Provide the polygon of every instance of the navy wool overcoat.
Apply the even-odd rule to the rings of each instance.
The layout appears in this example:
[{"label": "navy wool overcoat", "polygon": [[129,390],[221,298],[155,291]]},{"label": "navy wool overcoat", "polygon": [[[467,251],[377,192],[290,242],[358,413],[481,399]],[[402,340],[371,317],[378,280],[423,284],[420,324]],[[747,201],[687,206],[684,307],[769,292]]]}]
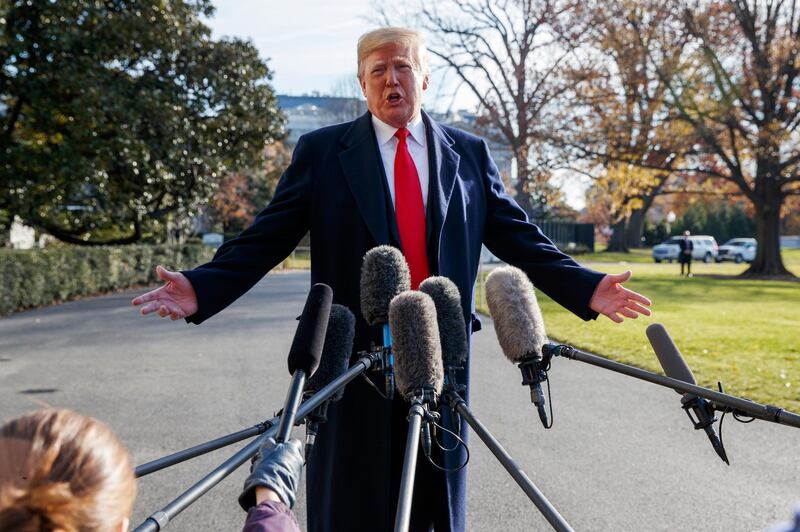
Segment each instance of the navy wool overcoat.
[{"label": "navy wool overcoat", "polygon": [[[380,344],[380,331],[372,330],[361,318],[359,300],[360,266],[365,253],[378,244],[399,245],[399,235],[369,112],[354,121],[314,130],[299,139],[290,164],[278,183],[273,200],[243,233],[221,246],[212,261],[186,273],[198,296],[199,310],[187,320],[199,324],[235,301],[291,253],[304,235],[310,231],[311,283],[325,283],[333,289],[334,302],[349,307],[357,317],[355,350],[368,349],[371,339]],[[553,245],[506,193],[485,141],[471,134],[436,122],[423,112],[428,143],[430,182],[426,217],[428,255],[432,273],[450,278],[460,290],[468,337],[481,326],[474,314],[474,290],[482,243],[498,258],[524,270],[537,288],[586,321],[597,316],[587,305],[603,274],[583,268]],[[308,527],[310,531],[392,531],[407,429],[403,400],[386,401],[360,379],[349,384],[342,400],[330,406],[328,423],[322,424],[307,470]],[[427,521],[436,522],[436,530],[465,530],[466,469],[444,475],[418,469],[412,528],[428,530]],[[459,464],[464,455],[453,451],[442,457],[449,468]],[[468,368],[458,377],[468,386]]]}]

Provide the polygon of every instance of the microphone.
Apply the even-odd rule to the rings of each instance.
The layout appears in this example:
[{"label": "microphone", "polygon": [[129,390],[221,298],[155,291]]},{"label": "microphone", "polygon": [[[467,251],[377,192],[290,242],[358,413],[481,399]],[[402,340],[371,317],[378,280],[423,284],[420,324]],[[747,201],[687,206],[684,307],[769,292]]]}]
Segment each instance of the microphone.
[{"label": "microphone", "polygon": [[456,285],[448,277],[436,276],[427,279],[420,284],[419,291],[429,295],[433,301],[436,309],[437,323],[440,336],[442,357],[444,368],[444,388],[458,392],[462,392],[465,387],[457,385],[455,371],[464,368],[467,360],[468,346],[465,321],[461,305],[460,293]]},{"label": "microphone", "polygon": [[[397,356],[395,373],[397,389],[408,403],[424,405],[422,410],[427,414],[428,406],[435,406],[442,391],[444,375],[442,364],[442,354],[435,302],[427,294],[417,291],[406,291],[395,297],[391,302],[389,316],[394,342],[394,350]],[[432,443],[429,424],[425,422],[422,427],[423,435],[422,447],[426,456],[430,456]]]},{"label": "microphone", "polygon": [[435,303],[429,296],[422,292],[408,290],[401,293],[392,300],[389,309],[389,322],[393,337],[393,348],[396,355],[396,383],[398,391],[408,402],[417,396],[434,403],[442,389],[443,379],[442,355]]},{"label": "microphone", "polygon": [[311,376],[318,368],[324,344],[332,301],[332,288],[322,283],[311,286],[287,359],[289,372],[292,376],[292,381],[285,400],[275,439],[279,443],[288,440],[302,396],[303,387],[307,376]]},{"label": "microphone", "polygon": [[423,452],[430,457],[432,443],[430,429],[430,420],[435,419],[428,409],[435,405],[442,390],[443,380],[442,355],[435,305],[431,297],[421,291],[403,291],[392,300],[389,309],[389,321],[394,343],[393,348],[397,357],[395,370],[397,389],[410,405],[408,418],[409,424],[394,530],[408,531],[419,442],[421,431]]},{"label": "microphone", "polygon": [[[691,370],[685,362],[673,340],[662,324],[654,323],[647,327],[646,334],[666,375],[677,380],[696,385],[696,380]],[[693,394],[686,393],[681,400],[683,407],[693,424],[696,430],[704,429],[715,451],[724,462],[729,465],[729,461],[723,445],[714,430],[713,423],[717,420],[714,416],[714,409],[712,404],[706,399]],[[695,417],[690,414],[689,410],[694,411]]]},{"label": "microphone", "polygon": [[386,398],[393,398],[395,385],[393,368],[394,360],[391,349],[392,339],[388,318],[390,304],[393,298],[402,292],[410,289],[410,275],[407,263],[401,252],[392,246],[382,245],[371,249],[365,255],[362,263],[360,285],[361,312],[366,322],[372,326],[381,326],[383,331],[383,346],[377,351],[383,351],[385,355],[383,366]]},{"label": "microphone", "polygon": [[523,379],[522,384],[530,386],[532,403],[536,406],[541,422],[546,429],[551,427],[545,408],[545,401],[541,385],[547,378],[546,370],[550,362],[542,363],[542,348],[548,343],[541,311],[538,305],[533,286],[525,273],[516,267],[506,266],[494,269],[488,276],[485,283],[486,297],[498,340],[506,357],[520,368]]},{"label": "microphone", "polygon": [[[308,380],[305,387],[304,396],[309,397],[346,372],[348,368],[350,358],[353,348],[355,329],[355,316],[347,307],[337,304],[332,304],[324,344],[319,366],[314,374]],[[308,456],[315,442],[319,424],[327,421],[327,410],[329,402],[340,400],[344,393],[345,387],[341,387],[329,400],[323,403],[306,417],[306,456]]]}]

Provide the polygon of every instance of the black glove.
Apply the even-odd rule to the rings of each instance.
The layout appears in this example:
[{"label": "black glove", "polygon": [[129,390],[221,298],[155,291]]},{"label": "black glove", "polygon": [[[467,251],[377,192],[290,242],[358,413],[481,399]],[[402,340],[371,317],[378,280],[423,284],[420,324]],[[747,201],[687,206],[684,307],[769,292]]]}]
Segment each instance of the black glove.
[{"label": "black glove", "polygon": [[257,454],[250,473],[244,484],[243,490],[238,499],[240,505],[246,511],[256,504],[255,492],[257,487],[263,487],[274,491],[287,506],[293,507],[304,464],[303,446],[299,439],[291,439],[286,442],[278,443],[272,438],[268,438],[262,445]]}]

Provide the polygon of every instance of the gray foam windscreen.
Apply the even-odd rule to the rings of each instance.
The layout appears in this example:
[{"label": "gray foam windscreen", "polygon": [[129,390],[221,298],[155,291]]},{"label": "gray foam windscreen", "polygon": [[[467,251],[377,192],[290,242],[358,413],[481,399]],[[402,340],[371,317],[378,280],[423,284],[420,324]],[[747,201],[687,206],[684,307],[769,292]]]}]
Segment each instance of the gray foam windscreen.
[{"label": "gray foam windscreen", "polygon": [[648,326],[646,330],[646,334],[665,373],[669,377],[692,384],[696,384],[696,380],[691,370],[686,363],[674,342],[662,324],[655,323]]},{"label": "gray foam windscreen", "polygon": [[389,310],[389,323],[392,334],[396,384],[400,393],[404,396],[421,388],[430,388],[441,394],[443,382],[443,369],[440,340],[436,316],[436,309],[433,301],[428,295],[418,291],[404,291],[392,300]]},{"label": "gray foam windscreen", "polygon": [[548,342],[543,319],[532,284],[525,273],[516,267],[506,266],[494,269],[485,281],[486,297],[498,340],[505,355],[511,362],[518,363],[528,354],[541,355],[542,347]]},{"label": "gray foam windscreen", "polygon": [[391,300],[400,293],[410,289],[410,276],[408,266],[402,254],[398,249],[391,246],[384,245],[373,248],[366,253],[362,263],[360,285],[361,310],[366,322],[371,325],[382,325],[388,323],[388,311]]},{"label": "gray foam windscreen", "polygon": [[431,297],[435,305],[437,316],[437,321],[441,343],[443,361],[445,366],[463,367],[466,362],[468,348],[464,315],[462,310],[460,293],[456,285],[449,278],[438,276],[427,278],[420,284],[419,290]]}]

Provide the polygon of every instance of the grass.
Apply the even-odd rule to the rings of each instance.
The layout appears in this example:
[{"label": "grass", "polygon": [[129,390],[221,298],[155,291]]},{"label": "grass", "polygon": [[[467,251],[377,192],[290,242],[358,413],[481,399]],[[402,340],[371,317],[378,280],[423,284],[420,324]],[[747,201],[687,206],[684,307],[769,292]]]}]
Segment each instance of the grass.
[{"label": "grass", "polygon": [[[550,338],[626,363],[661,373],[661,369],[645,335],[647,324],[661,322],[670,332],[701,386],[716,388],[717,381],[721,381],[729,393],[800,412],[800,282],[747,280],[717,277],[741,273],[748,265],[693,263],[694,278],[678,277],[679,265],[628,260],[624,263],[592,260],[596,254],[578,256],[579,261],[599,271],[616,274],[629,268],[634,273],[627,286],[649,297],[653,302],[653,315],[617,325],[602,316],[595,322],[583,322],[538,291],[538,295]],[[784,261],[790,270],[800,276],[800,250],[789,250],[784,253]],[[478,302],[484,301],[480,293]]]}]

